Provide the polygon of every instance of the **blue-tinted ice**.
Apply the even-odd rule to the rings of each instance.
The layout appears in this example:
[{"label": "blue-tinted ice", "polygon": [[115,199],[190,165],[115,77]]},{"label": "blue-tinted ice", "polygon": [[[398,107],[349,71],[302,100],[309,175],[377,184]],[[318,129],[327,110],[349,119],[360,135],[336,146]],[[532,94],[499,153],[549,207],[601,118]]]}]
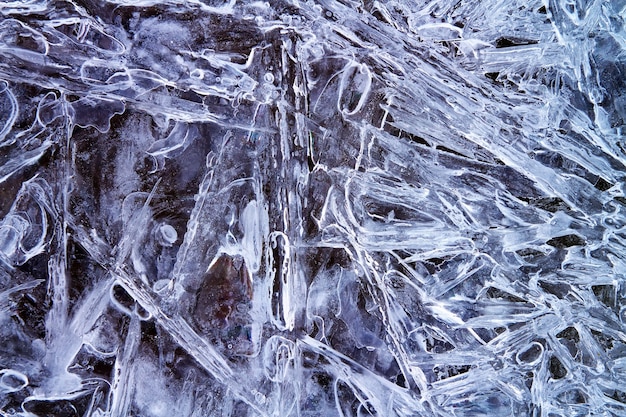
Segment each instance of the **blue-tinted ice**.
[{"label": "blue-tinted ice", "polygon": [[226,1],[29,0],[0,2],[0,416],[154,417],[169,416],[424,416],[626,416],[626,1],[562,0]]}]

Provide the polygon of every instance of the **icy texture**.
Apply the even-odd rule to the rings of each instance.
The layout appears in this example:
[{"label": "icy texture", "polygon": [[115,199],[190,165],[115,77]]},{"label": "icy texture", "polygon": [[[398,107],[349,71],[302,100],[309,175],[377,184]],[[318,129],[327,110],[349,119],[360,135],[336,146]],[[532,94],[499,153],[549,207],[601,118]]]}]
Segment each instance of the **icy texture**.
[{"label": "icy texture", "polygon": [[361,416],[626,416],[626,139],[626,2],[619,0],[322,1],[154,0],[0,1],[0,416]]}]

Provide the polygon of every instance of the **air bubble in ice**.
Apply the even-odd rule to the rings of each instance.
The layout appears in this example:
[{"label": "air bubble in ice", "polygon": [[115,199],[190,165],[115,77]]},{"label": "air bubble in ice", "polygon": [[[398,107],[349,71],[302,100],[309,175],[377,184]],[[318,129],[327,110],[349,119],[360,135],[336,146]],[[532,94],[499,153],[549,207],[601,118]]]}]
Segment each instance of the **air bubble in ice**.
[{"label": "air bubble in ice", "polygon": [[175,228],[168,224],[161,224],[158,229],[158,240],[160,245],[170,247],[176,242],[178,238],[178,234]]},{"label": "air bubble in ice", "polygon": [[519,364],[523,364],[532,365],[538,363],[542,356],[544,348],[542,344],[538,342],[534,342],[530,344],[522,347],[516,355],[516,359]]},{"label": "air bubble in ice", "polygon": [[29,383],[28,379],[25,375],[20,372],[16,371],[12,369],[4,369],[0,371],[0,392],[9,393],[18,391],[26,387]]}]

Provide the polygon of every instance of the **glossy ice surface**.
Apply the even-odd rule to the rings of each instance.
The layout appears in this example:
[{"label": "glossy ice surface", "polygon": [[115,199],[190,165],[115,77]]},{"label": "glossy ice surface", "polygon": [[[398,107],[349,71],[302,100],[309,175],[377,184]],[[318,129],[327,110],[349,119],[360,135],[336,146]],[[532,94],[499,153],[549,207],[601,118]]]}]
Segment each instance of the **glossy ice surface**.
[{"label": "glossy ice surface", "polygon": [[392,0],[388,1],[100,0],[17,0],[0,2],[0,416],[164,416],[381,416],[626,416],[626,139],[626,2],[622,0]]}]

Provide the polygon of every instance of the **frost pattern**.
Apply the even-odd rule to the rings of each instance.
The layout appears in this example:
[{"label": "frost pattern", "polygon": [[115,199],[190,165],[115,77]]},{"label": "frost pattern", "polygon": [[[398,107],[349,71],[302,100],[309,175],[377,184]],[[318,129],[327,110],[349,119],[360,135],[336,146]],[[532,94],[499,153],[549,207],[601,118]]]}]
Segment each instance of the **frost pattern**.
[{"label": "frost pattern", "polygon": [[560,416],[626,416],[626,198],[624,190],[626,163],[626,2],[558,0],[388,1],[97,0],[80,2],[29,0],[0,2],[0,415],[5,416]]}]

